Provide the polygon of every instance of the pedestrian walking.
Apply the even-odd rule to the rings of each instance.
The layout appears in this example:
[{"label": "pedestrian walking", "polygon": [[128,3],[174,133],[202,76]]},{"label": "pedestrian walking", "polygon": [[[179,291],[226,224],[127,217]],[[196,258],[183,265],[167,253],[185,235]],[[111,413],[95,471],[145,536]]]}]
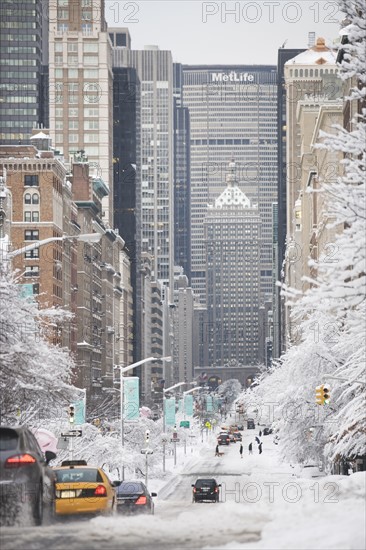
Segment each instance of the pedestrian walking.
[{"label": "pedestrian walking", "polygon": [[259,446],[260,443],[260,440],[256,435],[255,440]]},{"label": "pedestrian walking", "polygon": [[239,449],[240,457],[243,458],[243,445],[241,444]]},{"label": "pedestrian walking", "polygon": [[262,454],[262,443],[259,443],[258,447],[259,453],[260,454]]},{"label": "pedestrian walking", "polygon": [[252,445],[252,443],[250,443],[248,448],[249,450],[249,454],[253,454]]},{"label": "pedestrian walking", "polygon": [[215,456],[219,456],[219,445],[217,444],[215,451]]},{"label": "pedestrian walking", "polygon": [[259,431],[259,437],[263,436],[262,435],[262,431]]}]

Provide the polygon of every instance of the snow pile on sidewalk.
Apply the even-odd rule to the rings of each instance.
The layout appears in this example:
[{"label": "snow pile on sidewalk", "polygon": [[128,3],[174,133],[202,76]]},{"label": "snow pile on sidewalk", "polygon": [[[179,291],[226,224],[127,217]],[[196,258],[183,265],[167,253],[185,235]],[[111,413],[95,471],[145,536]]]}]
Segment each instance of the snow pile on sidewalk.
[{"label": "snow pile on sidewalk", "polygon": [[[320,479],[307,480],[303,479],[297,479],[292,482],[298,486],[297,492],[287,490],[287,501],[284,497],[280,487],[274,487],[274,501],[271,506],[272,520],[263,527],[260,541],[248,544],[233,542],[221,547],[227,550],[242,550],[251,549],[280,550],[291,549],[308,550],[312,548],[318,550],[362,550],[366,547],[365,528],[365,516],[366,512],[365,499],[366,476],[365,472],[359,472],[348,477],[336,476],[330,476]],[[210,549],[219,548],[211,545]],[[297,497],[302,495],[296,503]]]}]

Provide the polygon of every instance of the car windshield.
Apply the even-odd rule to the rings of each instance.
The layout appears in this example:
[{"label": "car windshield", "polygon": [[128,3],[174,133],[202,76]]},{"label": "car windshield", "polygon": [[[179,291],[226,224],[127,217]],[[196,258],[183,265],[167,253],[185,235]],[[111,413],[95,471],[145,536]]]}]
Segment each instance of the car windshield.
[{"label": "car windshield", "polygon": [[11,429],[3,428],[1,428],[0,433],[0,451],[5,451],[14,450],[17,448],[19,436],[18,436],[17,432]]},{"label": "car windshield", "polygon": [[209,479],[200,479],[202,480],[197,480],[195,485],[196,485],[197,488],[206,486],[205,487],[209,486],[210,487],[214,487],[216,484],[215,480]]},{"label": "car windshield", "polygon": [[143,486],[139,483],[129,482],[125,482],[118,486],[117,489],[117,495],[136,494],[140,494],[144,492]]},{"label": "car windshield", "polygon": [[97,469],[90,469],[76,468],[74,469],[56,469],[55,471],[58,484],[67,482],[69,483],[88,482],[98,482],[103,483],[103,479],[101,475]]}]

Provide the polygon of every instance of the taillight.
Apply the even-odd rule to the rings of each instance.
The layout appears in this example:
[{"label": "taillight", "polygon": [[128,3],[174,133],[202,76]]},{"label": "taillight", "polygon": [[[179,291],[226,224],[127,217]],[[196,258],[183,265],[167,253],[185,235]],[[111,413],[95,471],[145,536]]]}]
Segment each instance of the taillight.
[{"label": "taillight", "polygon": [[98,485],[95,490],[94,493],[95,495],[100,496],[106,496],[107,492],[105,486],[101,485]]},{"label": "taillight", "polygon": [[196,488],[194,486],[193,490],[194,494],[196,492]]},{"label": "taillight", "polygon": [[23,455],[18,455],[11,457],[8,458],[5,463],[5,467],[17,467],[25,465],[28,465],[36,463],[36,459],[32,456],[29,454],[21,454]]},{"label": "taillight", "polygon": [[218,488],[216,487],[215,486],[214,492],[217,493],[218,492]]},{"label": "taillight", "polygon": [[135,504],[140,505],[145,505],[147,503],[147,499],[145,495],[144,497],[143,495],[139,497],[135,503]]}]

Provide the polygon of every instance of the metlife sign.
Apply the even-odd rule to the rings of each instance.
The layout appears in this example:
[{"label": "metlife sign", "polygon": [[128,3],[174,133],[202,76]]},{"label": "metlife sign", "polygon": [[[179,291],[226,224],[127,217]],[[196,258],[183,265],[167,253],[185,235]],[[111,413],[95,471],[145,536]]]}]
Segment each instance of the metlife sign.
[{"label": "metlife sign", "polygon": [[243,72],[239,73],[235,71],[232,71],[228,73],[222,72],[211,72],[211,82],[247,82],[249,83],[254,82],[254,74],[248,73],[247,72],[243,73]]}]

